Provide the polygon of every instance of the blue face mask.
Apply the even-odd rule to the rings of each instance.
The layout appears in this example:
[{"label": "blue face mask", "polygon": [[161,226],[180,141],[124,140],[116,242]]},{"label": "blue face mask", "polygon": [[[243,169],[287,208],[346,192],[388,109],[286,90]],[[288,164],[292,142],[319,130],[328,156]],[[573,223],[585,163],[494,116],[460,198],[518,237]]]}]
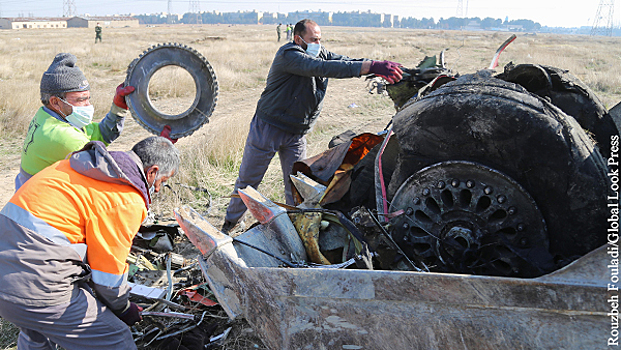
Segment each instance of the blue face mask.
[{"label": "blue face mask", "polygon": [[93,118],[94,112],[94,108],[92,105],[86,106],[74,106],[69,103],[63,99],[60,100],[72,107],[72,113],[68,115],[64,116],[67,121],[74,126],[80,129],[87,125],[91,123]]},{"label": "blue face mask", "polygon": [[306,53],[313,57],[317,57],[321,49],[321,45],[317,43],[306,43],[304,39],[300,36],[300,38],[307,46]]}]

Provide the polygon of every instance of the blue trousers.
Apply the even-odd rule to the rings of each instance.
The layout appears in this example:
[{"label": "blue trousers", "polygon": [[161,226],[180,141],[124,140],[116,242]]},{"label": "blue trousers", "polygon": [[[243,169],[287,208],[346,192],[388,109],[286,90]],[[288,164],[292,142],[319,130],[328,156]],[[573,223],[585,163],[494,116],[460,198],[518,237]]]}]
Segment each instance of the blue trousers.
[{"label": "blue trousers", "polygon": [[37,307],[22,305],[0,300],[0,316],[16,325],[20,330],[17,342],[17,350],[55,350],[57,344],[68,350],[96,349],[123,350],[137,349],[129,327],[92,295],[88,287],[84,288],[78,286],[75,295],[69,303],[50,306]]},{"label": "blue trousers", "polygon": [[[235,184],[233,194],[237,194],[238,189],[250,186],[256,189],[260,184],[275,153],[279,155],[285,188],[286,204],[293,205],[293,199],[289,175],[295,162],[306,157],[306,139],[304,135],[288,133],[259,119],[255,116],[251,122],[238,177]],[[232,198],[227,209],[225,219],[230,222],[238,222],[247,209],[243,202],[240,198]]]}]

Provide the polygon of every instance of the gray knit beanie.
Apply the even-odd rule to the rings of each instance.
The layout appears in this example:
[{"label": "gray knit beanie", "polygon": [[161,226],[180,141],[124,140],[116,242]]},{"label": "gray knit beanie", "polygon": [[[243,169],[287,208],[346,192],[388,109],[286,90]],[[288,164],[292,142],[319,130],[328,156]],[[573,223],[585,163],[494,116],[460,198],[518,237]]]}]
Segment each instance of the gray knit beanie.
[{"label": "gray knit beanie", "polygon": [[40,93],[46,93],[53,94],[76,91],[85,91],[90,90],[89,83],[79,67],[76,66],[77,58],[73,54],[67,53],[58,53],[55,57],[52,63],[42,77],[40,85]]}]

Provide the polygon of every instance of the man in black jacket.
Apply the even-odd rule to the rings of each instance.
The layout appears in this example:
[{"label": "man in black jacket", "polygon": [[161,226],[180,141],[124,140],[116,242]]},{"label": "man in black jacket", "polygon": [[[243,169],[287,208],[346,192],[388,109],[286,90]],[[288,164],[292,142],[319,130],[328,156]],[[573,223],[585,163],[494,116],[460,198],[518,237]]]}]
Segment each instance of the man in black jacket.
[{"label": "man in black jacket", "polygon": [[[284,178],[286,202],[292,206],[293,200],[290,181],[288,177],[295,161],[305,158],[306,146],[305,134],[310,130],[320,113],[327,88],[328,78],[350,78],[373,73],[384,78],[390,83],[398,82],[403,76],[398,63],[387,61],[374,61],[366,59],[354,59],[327,51],[320,43],[321,39],[320,27],[313,20],[305,19],[295,24],[293,41],[282,46],[277,52],[268,75],[265,88],[258,102],[256,111],[251,123],[238,176],[233,194],[237,194],[237,189],[249,186],[256,188],[260,184],[274,154],[278,151]],[[238,222],[245,212],[246,208],[240,198],[232,198],[228,207],[222,231],[228,233]]]}]

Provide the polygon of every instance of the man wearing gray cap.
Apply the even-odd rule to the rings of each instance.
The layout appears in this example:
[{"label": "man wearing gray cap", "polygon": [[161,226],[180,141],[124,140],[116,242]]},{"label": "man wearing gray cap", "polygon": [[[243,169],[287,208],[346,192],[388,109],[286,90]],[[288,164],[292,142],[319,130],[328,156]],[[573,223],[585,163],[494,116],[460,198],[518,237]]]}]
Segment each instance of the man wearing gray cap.
[{"label": "man wearing gray cap", "polygon": [[40,85],[41,100],[44,105],[37,112],[31,122],[24,143],[21,154],[21,164],[20,171],[15,180],[16,191],[31,177],[38,172],[57,161],[65,159],[67,155],[82,148],[86,144],[91,141],[102,141],[107,145],[119,137],[123,127],[128,108],[125,101],[125,96],[134,91],[134,87],[121,84],[117,88],[110,111],[101,122],[92,122],[94,109],[90,102],[90,86],[85,76],[76,64],[77,59],[74,55],[67,53],[59,53],[54,59],[52,63],[42,77]]}]

